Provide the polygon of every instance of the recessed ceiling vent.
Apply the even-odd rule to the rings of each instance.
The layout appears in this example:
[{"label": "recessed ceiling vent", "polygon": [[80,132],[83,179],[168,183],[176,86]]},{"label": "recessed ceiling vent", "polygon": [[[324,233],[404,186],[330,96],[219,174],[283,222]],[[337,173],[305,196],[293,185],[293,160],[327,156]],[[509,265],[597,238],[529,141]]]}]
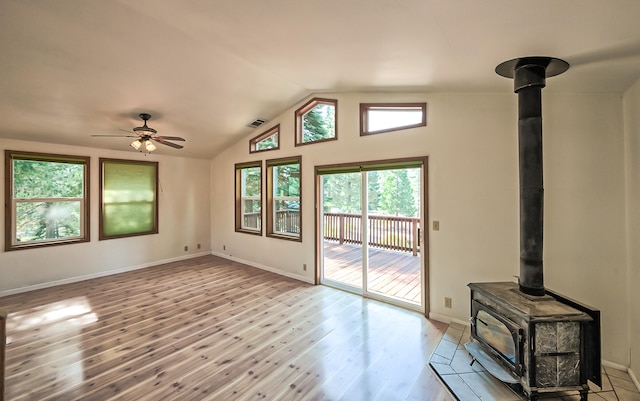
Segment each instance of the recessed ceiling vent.
[{"label": "recessed ceiling vent", "polygon": [[262,125],[266,123],[269,120],[262,118],[258,118],[248,124],[248,127],[253,128],[257,128]]}]

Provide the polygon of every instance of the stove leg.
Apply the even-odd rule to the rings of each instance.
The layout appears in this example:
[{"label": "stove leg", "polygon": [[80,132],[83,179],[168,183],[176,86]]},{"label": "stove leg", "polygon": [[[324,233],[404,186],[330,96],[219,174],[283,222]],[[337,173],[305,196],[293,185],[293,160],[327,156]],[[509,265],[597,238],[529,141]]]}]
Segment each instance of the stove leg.
[{"label": "stove leg", "polygon": [[581,390],[580,393],[580,401],[588,401],[588,390]]}]

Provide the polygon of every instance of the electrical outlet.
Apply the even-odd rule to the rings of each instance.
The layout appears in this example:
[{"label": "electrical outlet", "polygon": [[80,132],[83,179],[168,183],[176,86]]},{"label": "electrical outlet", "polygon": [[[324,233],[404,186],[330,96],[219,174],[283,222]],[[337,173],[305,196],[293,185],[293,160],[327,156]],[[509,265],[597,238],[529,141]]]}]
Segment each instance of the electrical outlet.
[{"label": "electrical outlet", "polygon": [[303,271],[307,271],[307,265],[305,264],[303,264]]},{"label": "electrical outlet", "polygon": [[197,245],[197,249],[201,249],[201,245],[199,242]]},{"label": "electrical outlet", "polygon": [[439,231],[439,221],[433,221],[433,230],[435,231]]},{"label": "electrical outlet", "polygon": [[226,250],[226,245],[223,245],[223,251]]},{"label": "electrical outlet", "polygon": [[444,304],[445,308],[452,308],[452,298],[448,297],[445,297],[444,300]]},{"label": "electrical outlet", "polygon": [[187,245],[184,246],[184,251],[188,251],[188,249],[189,249]]}]

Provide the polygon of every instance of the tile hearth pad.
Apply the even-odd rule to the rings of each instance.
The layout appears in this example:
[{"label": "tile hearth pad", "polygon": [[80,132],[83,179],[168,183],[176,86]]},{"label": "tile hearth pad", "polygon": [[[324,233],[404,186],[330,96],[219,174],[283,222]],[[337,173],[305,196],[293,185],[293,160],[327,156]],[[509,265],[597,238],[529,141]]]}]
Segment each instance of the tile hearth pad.
[{"label": "tile hearth pad", "polygon": [[[471,365],[472,359],[463,345],[469,341],[469,327],[458,323],[451,323],[448,329],[430,359],[430,366],[456,399],[463,401],[522,401],[526,398],[492,376],[477,362]],[[605,367],[602,374],[603,386],[602,390],[590,383],[589,401],[640,401],[640,393],[627,373],[616,369]],[[541,395],[538,399],[546,401],[579,401],[580,397],[577,392],[564,392],[550,395]]]}]

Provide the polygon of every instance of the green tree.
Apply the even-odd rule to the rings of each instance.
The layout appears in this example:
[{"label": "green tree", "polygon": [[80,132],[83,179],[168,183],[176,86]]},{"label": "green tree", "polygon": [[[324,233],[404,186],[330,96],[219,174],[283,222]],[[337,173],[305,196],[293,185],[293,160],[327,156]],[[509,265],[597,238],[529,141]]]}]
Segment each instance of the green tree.
[{"label": "green tree", "polygon": [[367,173],[368,189],[368,210],[376,212],[379,210],[380,196],[380,176],[379,172],[374,170]]},{"label": "green tree", "polygon": [[278,146],[278,134],[276,133],[261,141],[256,144],[256,150],[266,150],[270,149],[275,148]]},{"label": "green tree", "polygon": [[335,137],[335,107],[331,105],[319,104],[305,114],[303,115],[302,122],[302,138],[303,142],[311,142]]},{"label": "green tree", "polygon": [[[16,208],[16,237],[20,240],[36,240],[76,236],[80,234],[80,207],[77,201],[59,200],[63,198],[79,198],[83,197],[84,173],[84,168],[81,164],[13,159],[13,197],[18,200],[34,200],[30,202],[18,202]],[[41,198],[43,201],[34,201]]]},{"label": "green tree", "polygon": [[329,212],[333,210],[337,210],[342,213],[360,213],[361,209],[361,173],[332,174],[324,176],[324,211]]},{"label": "green tree", "polygon": [[384,178],[382,191],[379,204],[380,210],[387,214],[399,216],[414,217],[417,211],[411,183],[409,179],[407,169],[400,169],[396,170],[391,170],[387,171]]}]

